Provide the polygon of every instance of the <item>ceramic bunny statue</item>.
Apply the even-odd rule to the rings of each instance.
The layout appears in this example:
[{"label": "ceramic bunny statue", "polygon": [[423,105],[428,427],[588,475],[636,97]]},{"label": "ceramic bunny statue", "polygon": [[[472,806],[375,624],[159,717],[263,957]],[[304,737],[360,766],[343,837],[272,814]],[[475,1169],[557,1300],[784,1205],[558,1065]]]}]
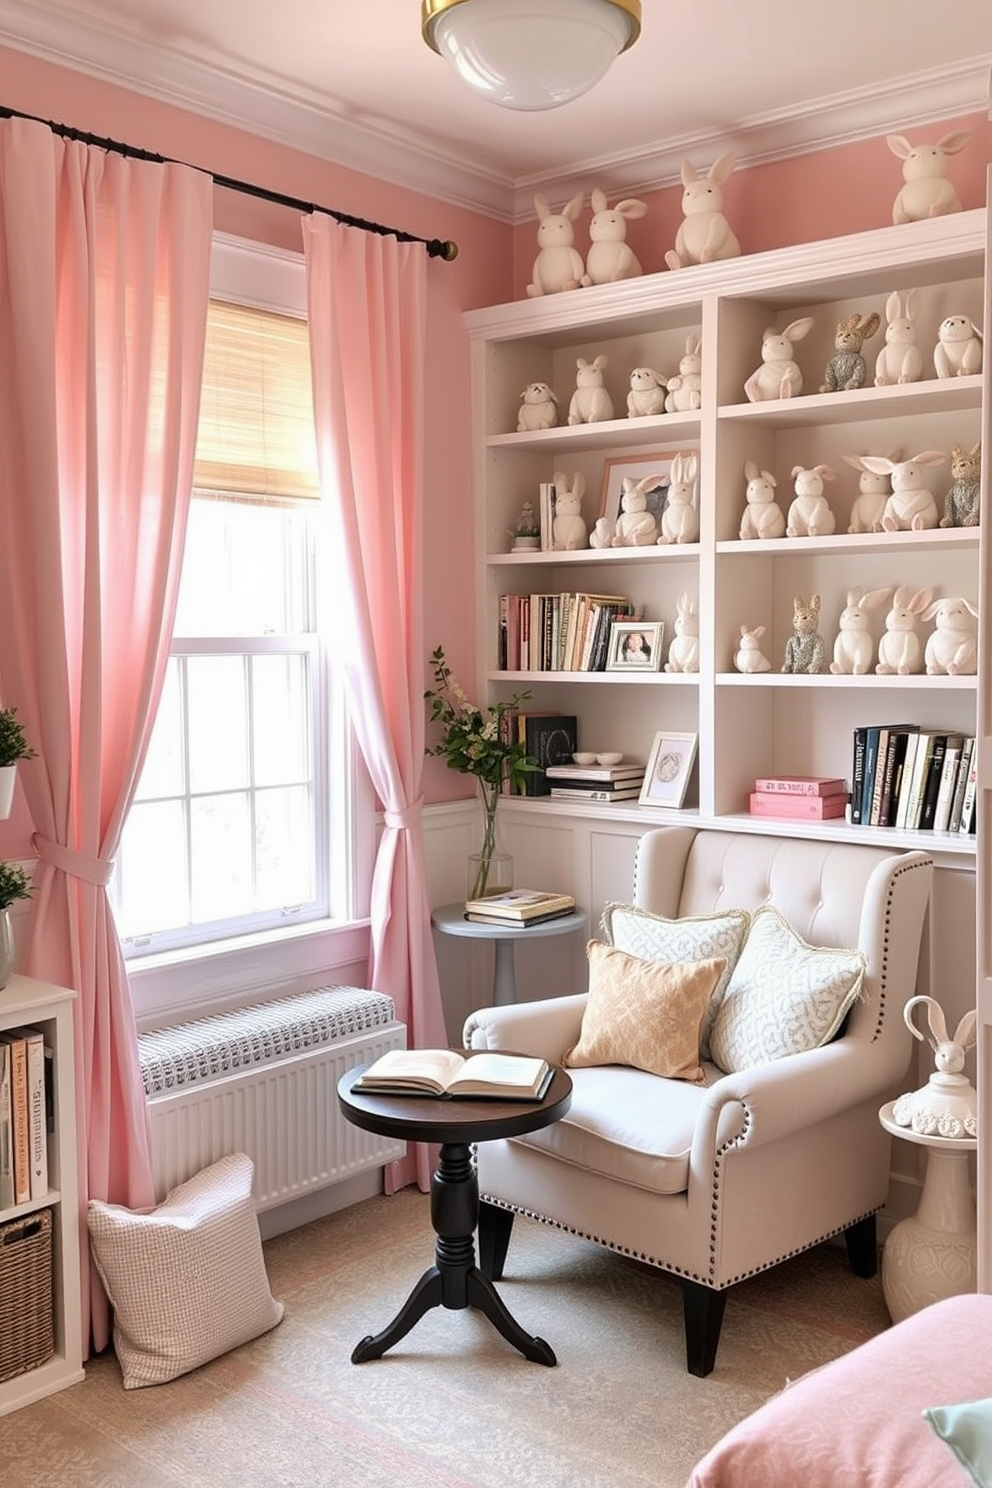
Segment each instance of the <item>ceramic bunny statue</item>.
[{"label": "ceramic bunny statue", "polygon": [[979,513],[981,446],[979,441],[967,452],[956,443],[951,446],[951,470],[952,482],[945,496],[944,514],[939,523],[940,528],[957,527],[970,527],[979,525]]},{"label": "ceramic bunny statue", "polygon": [[700,354],[701,338],[695,334],[687,336],[685,353],[680,361],[678,373],[669,379],[665,407],[666,412],[693,411],[701,407],[701,358]]},{"label": "ceramic bunny statue", "polygon": [[583,198],[581,193],[575,196],[558,212],[552,210],[544,196],[539,193],[533,198],[539,222],[537,237],[539,251],[534,263],[532,282],[527,285],[527,296],[532,297],[578,288],[582,282],[585,266],[582,257],[574,245],[574,223],[582,210]]},{"label": "ceramic bunny statue", "polygon": [[744,471],[747,480],[745,509],[742,517],[739,536],[741,540],[782,538],[786,531],[786,519],[775,498],[776,478],[769,472],[760,468],[754,461],[745,461]]},{"label": "ceramic bunny statue", "polygon": [[760,640],[766,631],[762,624],[751,629],[742,624],[740,628],[740,640],[734,660],[736,670],[745,674],[756,674],[771,670],[771,663],[760,650]]},{"label": "ceramic bunny statue", "polygon": [[[930,1075],[927,1085],[915,1092],[901,1096],[893,1103],[892,1118],[896,1123],[922,1135],[956,1138],[977,1136],[977,1095],[964,1073],[967,1052],[976,1042],[977,1011],[969,1009],[959,1021],[953,1035],[949,1034],[943,1009],[931,996],[917,995],[908,1000],[904,1008],[904,1020],[916,1040],[928,1042],[934,1054],[935,1071]],[[916,1027],[912,1016],[914,1008],[920,1004],[926,1005],[930,1034],[929,1039]]]},{"label": "ceramic bunny statue", "polygon": [[819,674],[824,671],[826,656],[825,644],[818,631],[821,602],[819,594],[812,594],[808,601],[798,595],[794,597],[793,633],[787,641],[784,662],[781,669],[783,673]]},{"label": "ceramic bunny statue", "polygon": [[790,537],[806,537],[829,536],[835,532],[836,519],[823,491],[823,483],[837,478],[831,466],[822,463],[809,469],[796,465],[791,472],[794,484],[795,498],[790,505],[786,527],[786,535]]},{"label": "ceramic bunny statue", "polygon": [[612,400],[604,384],[603,371],[609,359],[601,353],[590,363],[580,356],[577,360],[576,387],[571,398],[567,424],[572,425],[605,421],[613,418],[614,413]]},{"label": "ceramic bunny statue", "polygon": [[682,591],[677,598],[677,612],[674,625],[675,635],[670,646],[668,659],[665,664],[665,671],[669,673],[696,673],[699,669],[699,623],[696,602],[690,598],[687,591]]},{"label": "ceramic bunny statue", "polygon": [[555,497],[555,508],[552,526],[553,550],[558,551],[570,551],[587,548],[587,525],[581,514],[581,502],[586,486],[585,477],[580,473],[574,473],[570,487],[566,472],[556,471],[554,475]]},{"label": "ceramic bunny statue", "polygon": [[549,385],[543,382],[532,382],[524,390],[518,415],[517,432],[537,431],[554,427],[558,420],[557,397]]},{"label": "ceramic bunny statue", "polygon": [[609,518],[601,516],[596,520],[593,530],[589,536],[589,546],[594,549],[604,549],[612,547],[615,530],[614,525]]},{"label": "ceramic bunny statue", "polygon": [[656,517],[647,509],[647,492],[657,488],[662,482],[664,477],[653,473],[637,481],[630,477],[623,477],[621,489],[621,510],[612,539],[612,547],[655,545],[658,532]]},{"label": "ceramic bunny statue", "polygon": [[829,671],[836,675],[865,675],[870,672],[875,651],[875,643],[870,633],[868,611],[876,608],[887,601],[892,593],[892,587],[865,592],[859,585],[847,591],[847,601],[839,620],[839,631],[833,646],[833,658]]},{"label": "ceramic bunny statue", "polygon": [[630,372],[630,389],[627,399],[627,411],[630,418],[656,415],[665,412],[667,379],[660,373],[650,367],[637,367]]},{"label": "ceramic bunny statue", "polygon": [[877,355],[875,370],[875,386],[883,386],[916,382],[922,377],[923,365],[922,356],[916,344],[916,322],[920,298],[918,289],[910,289],[905,296],[905,304],[896,290],[889,295],[886,305],[887,328],[885,334],[885,345]]},{"label": "ceramic bunny statue", "polygon": [[933,356],[937,377],[943,379],[977,374],[982,370],[983,334],[967,315],[955,314],[943,319],[938,328],[938,337]]},{"label": "ceramic bunny statue", "polygon": [[904,162],[902,169],[904,184],[894,200],[892,215],[894,225],[920,220],[961,210],[961,203],[947,175],[947,157],[960,152],[972,138],[969,130],[947,134],[936,142],[912,146],[903,135],[887,135],[886,141],[892,153]]},{"label": "ceramic bunny statue", "polygon": [[[859,534],[882,531],[882,519],[887,500],[891,494],[891,486],[888,474],[874,472],[866,467],[862,456],[842,455],[844,461],[859,472],[859,495],[854,501],[847,530],[849,534]],[[894,461],[898,459],[898,452],[893,452],[890,457]]]},{"label": "ceramic bunny statue", "polygon": [[895,590],[891,607],[885,619],[885,634],[879,639],[878,660],[874,671],[879,675],[908,675],[920,673],[923,669],[923,651],[916,627],[917,621],[923,615],[933,596],[933,589],[927,588],[913,593],[911,586],[903,585]]},{"label": "ceramic bunny statue", "polygon": [[835,352],[828,363],[819,389],[820,393],[857,389],[865,386],[867,375],[867,364],[862,352],[863,344],[876,333],[880,325],[880,316],[876,311],[865,315],[856,312],[838,323],[835,336]]},{"label": "ceramic bunny statue", "polygon": [[939,599],[923,610],[921,618],[925,620],[935,619],[935,629],[927,640],[924,655],[925,670],[928,675],[974,675],[977,671],[977,620],[979,611],[969,600],[959,597]]},{"label": "ceramic bunny statue", "polygon": [[604,193],[597,188],[591,192],[592,217],[589,228],[590,244],[582,282],[585,286],[603,284],[640,276],[642,272],[641,265],[626,241],[627,220],[641,218],[647,213],[647,203],[633,198],[620,201],[610,209]]},{"label": "ceramic bunny statue", "polygon": [[761,349],[761,365],[749,376],[744,385],[745,394],[751,402],[798,396],[803,390],[803,375],[794,357],[793,343],[804,338],[814,326],[813,317],[802,317],[792,322],[781,331],[769,326],[763,333]]},{"label": "ceramic bunny statue", "polygon": [[694,504],[694,487],[698,465],[696,453],[685,455],[677,454],[672,463],[671,478],[661,522],[661,533],[657,539],[658,545],[696,542],[699,535],[699,516]]},{"label": "ceramic bunny statue", "polygon": [[667,267],[673,270],[690,265],[738,256],[742,249],[723,212],[722,185],[730,175],[736,158],[734,154],[728,152],[717,159],[706,175],[700,175],[688,160],[683,161],[681,176],[683,185],[682,206],[684,218],[677,232],[675,248],[665,253]]},{"label": "ceramic bunny statue", "polygon": [[943,464],[947,458],[943,452],[930,450],[921,452],[907,460],[898,461],[882,456],[862,456],[862,464],[874,474],[889,475],[892,491],[883,510],[882,527],[884,531],[923,530],[934,528],[938,525],[938,514],[935,499],[924,481],[923,469]]}]

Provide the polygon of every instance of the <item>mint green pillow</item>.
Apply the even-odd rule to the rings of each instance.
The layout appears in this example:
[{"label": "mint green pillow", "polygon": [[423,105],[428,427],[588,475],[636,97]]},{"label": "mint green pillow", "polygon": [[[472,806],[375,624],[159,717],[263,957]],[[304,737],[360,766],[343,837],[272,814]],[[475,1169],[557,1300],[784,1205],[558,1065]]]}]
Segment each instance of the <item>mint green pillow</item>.
[{"label": "mint green pillow", "polygon": [[922,1413],[938,1437],[948,1445],[976,1488],[992,1488],[992,1397],[962,1404],[927,1408]]}]

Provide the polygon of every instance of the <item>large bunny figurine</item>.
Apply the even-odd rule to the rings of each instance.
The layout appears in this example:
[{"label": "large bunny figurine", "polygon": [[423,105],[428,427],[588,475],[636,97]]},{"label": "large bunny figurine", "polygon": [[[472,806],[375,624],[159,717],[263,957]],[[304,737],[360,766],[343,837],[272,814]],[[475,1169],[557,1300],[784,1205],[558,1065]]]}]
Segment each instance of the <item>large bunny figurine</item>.
[{"label": "large bunny figurine", "polygon": [[699,535],[699,516],[694,504],[694,487],[698,464],[696,454],[679,455],[672,461],[671,478],[661,524],[661,533],[656,542],[660,545],[696,542]]},{"label": "large bunny figurine", "polygon": [[891,607],[885,619],[885,634],[880,638],[875,672],[879,675],[908,675],[920,673],[923,669],[923,650],[916,626],[933,597],[933,589],[927,588],[913,593],[911,586],[903,585],[895,590]]},{"label": "large bunny figurine", "polygon": [[604,384],[603,371],[609,360],[604,354],[600,354],[590,363],[580,356],[577,360],[576,387],[571,398],[567,423],[572,426],[589,423],[611,420],[614,416],[612,399]]},{"label": "large bunny figurine", "polygon": [[834,643],[830,672],[835,675],[865,675],[870,672],[876,645],[870,632],[868,610],[876,608],[887,601],[892,592],[892,587],[865,592],[859,585],[847,591],[847,602],[839,620],[839,631]]},{"label": "large bunny figurine", "polygon": [[807,537],[830,536],[835,532],[836,519],[824,493],[824,481],[836,480],[836,474],[829,465],[822,463],[808,469],[797,465],[792,469],[795,497],[789,508],[786,526],[786,535],[790,537]]},{"label": "large bunny figurine", "polygon": [[[859,494],[853,504],[847,530],[849,534],[860,534],[883,531],[882,520],[888,498],[891,494],[891,484],[887,473],[877,473],[866,467],[862,456],[842,455],[844,461],[859,472]],[[894,461],[898,459],[898,454],[894,452],[890,458]]]},{"label": "large bunny figurine", "polygon": [[543,382],[533,382],[524,389],[518,415],[517,432],[533,432],[555,427],[558,418],[557,399],[556,395],[549,385]]},{"label": "large bunny figurine", "polygon": [[675,635],[670,646],[668,659],[664,670],[669,673],[696,673],[699,669],[699,624],[696,604],[685,590],[678,595],[675,623]]},{"label": "large bunny figurine", "polygon": [[886,135],[886,141],[891,151],[904,162],[902,170],[904,184],[894,200],[892,218],[895,225],[916,221],[961,210],[961,202],[947,175],[947,157],[963,150],[971,138],[969,130],[944,135],[939,141],[914,146],[902,135]]},{"label": "large bunny figurine", "polygon": [[747,480],[745,509],[742,517],[739,536],[743,540],[782,538],[786,531],[786,519],[776,499],[776,481],[773,475],[750,460],[745,462],[745,475]]},{"label": "large bunny figurine", "polygon": [[934,365],[938,378],[944,379],[978,374],[982,369],[983,333],[967,315],[955,314],[943,319],[938,328],[938,338],[933,352]]},{"label": "large bunny figurine", "polygon": [[574,246],[574,223],[582,209],[583,198],[581,193],[572,198],[559,212],[552,211],[543,195],[537,193],[534,198],[539,224],[537,238],[539,250],[533,269],[533,281],[527,285],[527,296],[532,297],[578,288],[582,281],[585,269],[582,257]]},{"label": "large bunny figurine", "polygon": [[885,334],[885,345],[877,355],[875,368],[875,386],[882,386],[903,384],[917,381],[922,377],[923,365],[922,354],[917,346],[915,324],[919,307],[919,291],[911,288],[906,295],[904,305],[898,290],[889,295],[886,305],[887,328]]},{"label": "large bunny figurine", "polygon": [[935,629],[927,640],[924,654],[925,670],[928,675],[974,675],[977,671],[977,621],[979,610],[968,600],[961,597],[948,597],[936,601],[924,610],[921,618],[925,620],[935,619]]},{"label": "large bunny figurine", "polygon": [[590,195],[593,213],[589,228],[590,244],[582,282],[585,286],[609,283],[640,276],[642,271],[639,261],[626,242],[626,220],[643,217],[647,211],[647,203],[633,198],[620,201],[612,208],[608,207],[605,193],[595,188]]},{"label": "large bunny figurine", "polygon": [[943,464],[947,457],[942,451],[931,450],[921,452],[907,460],[898,461],[882,456],[862,456],[862,465],[872,473],[889,476],[892,492],[886,502],[882,517],[882,529],[889,532],[904,530],[920,531],[937,527],[939,518],[935,499],[924,482],[923,469]]},{"label": "large bunny figurine", "polygon": [[782,332],[770,327],[763,332],[761,351],[761,365],[745,380],[744,391],[749,401],[753,402],[798,396],[803,390],[803,375],[794,357],[793,343],[805,337],[814,325],[813,317],[802,317],[788,324]]},{"label": "large bunny figurine", "polygon": [[681,204],[684,218],[677,232],[675,248],[665,253],[666,264],[671,270],[741,255],[741,247],[724,214],[722,186],[731,173],[736,156],[728,153],[718,157],[706,175],[700,175],[688,160],[683,161],[681,176],[684,190]]},{"label": "large bunny figurine", "polygon": [[701,408],[701,339],[699,335],[691,334],[687,337],[685,353],[681,358],[678,373],[669,379],[665,407],[666,412],[693,411]]},{"label": "large bunny figurine", "polygon": [[976,1042],[977,1011],[969,1009],[959,1021],[953,1035],[949,1034],[943,1009],[931,996],[915,995],[904,1005],[904,1021],[916,1039],[923,1043],[925,1036],[915,1025],[912,1015],[917,1004],[926,1005],[930,1035],[927,1040],[933,1052],[935,1068],[926,1085],[917,1091],[900,1096],[893,1104],[892,1118],[896,1124],[923,1135],[957,1139],[978,1136],[977,1095],[964,1073],[967,1052]]},{"label": "large bunny figurine", "polygon": [[581,514],[581,499],[585,492],[585,477],[580,473],[574,473],[570,488],[567,473],[557,470],[554,474],[555,496],[555,510],[552,527],[553,550],[558,551],[570,551],[587,548],[587,525]]},{"label": "large bunny figurine", "polygon": [[612,547],[656,545],[658,533],[657,522],[654,514],[647,509],[647,493],[663,484],[663,476],[653,473],[637,481],[630,477],[623,477],[621,488],[621,513],[617,521],[612,540]]},{"label": "large bunny figurine", "polygon": [[649,367],[637,367],[630,372],[630,389],[627,399],[628,417],[633,418],[657,415],[665,412],[667,383],[664,375]]}]

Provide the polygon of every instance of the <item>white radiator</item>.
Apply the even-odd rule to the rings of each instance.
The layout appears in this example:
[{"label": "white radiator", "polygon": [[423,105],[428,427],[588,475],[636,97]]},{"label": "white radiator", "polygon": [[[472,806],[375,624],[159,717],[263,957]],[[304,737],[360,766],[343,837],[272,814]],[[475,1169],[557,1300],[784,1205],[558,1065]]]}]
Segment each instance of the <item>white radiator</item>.
[{"label": "white radiator", "polygon": [[[379,1026],[333,1037],[324,1043],[204,1078],[203,1074],[172,1089],[150,1089],[148,1101],[155,1196],[160,1202],[168,1191],[223,1155],[246,1152],[255,1164],[256,1209],[267,1210],[403,1156],[405,1144],[361,1130],[344,1119],[337,1104],[336,1083],[346,1071],[407,1043],[405,1025],[390,1020]],[[144,1067],[148,1039],[168,1040],[169,1035],[208,1029],[225,1019],[207,1019],[138,1039]]]}]

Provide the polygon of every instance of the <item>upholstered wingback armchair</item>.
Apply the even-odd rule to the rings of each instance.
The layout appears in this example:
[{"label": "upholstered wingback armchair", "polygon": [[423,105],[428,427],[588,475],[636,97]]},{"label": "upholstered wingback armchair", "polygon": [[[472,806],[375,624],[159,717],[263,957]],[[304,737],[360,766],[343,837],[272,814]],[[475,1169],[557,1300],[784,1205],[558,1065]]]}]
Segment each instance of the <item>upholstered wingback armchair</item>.
[{"label": "upholstered wingback armchair", "polygon": [[[865,963],[861,989],[837,1036],[814,1048],[725,1073],[712,1059],[701,1062],[705,1083],[694,1084],[618,1064],[572,1069],[573,1103],[567,1117],[542,1132],[479,1145],[480,1262],[495,1280],[502,1274],[515,1212],[528,1214],[682,1278],[688,1372],[703,1377],[713,1369],[727,1292],[736,1283],[843,1231],[854,1272],[872,1276],[877,1266],[875,1215],[888,1196],[890,1139],[877,1119],[879,1105],[897,1091],[908,1067],[911,1043],[901,1010],[916,988],[919,955],[932,878],[932,860],[923,852],[892,853],[883,847],[703,830],[675,824],[645,833],[637,847],[632,904],[666,920],[772,905],[810,947],[860,948]],[[558,1060],[579,1041],[588,993],[543,1001],[477,1010],[465,1023],[465,1045],[475,1049],[510,1049]],[[769,987],[779,972],[769,964]]]}]

